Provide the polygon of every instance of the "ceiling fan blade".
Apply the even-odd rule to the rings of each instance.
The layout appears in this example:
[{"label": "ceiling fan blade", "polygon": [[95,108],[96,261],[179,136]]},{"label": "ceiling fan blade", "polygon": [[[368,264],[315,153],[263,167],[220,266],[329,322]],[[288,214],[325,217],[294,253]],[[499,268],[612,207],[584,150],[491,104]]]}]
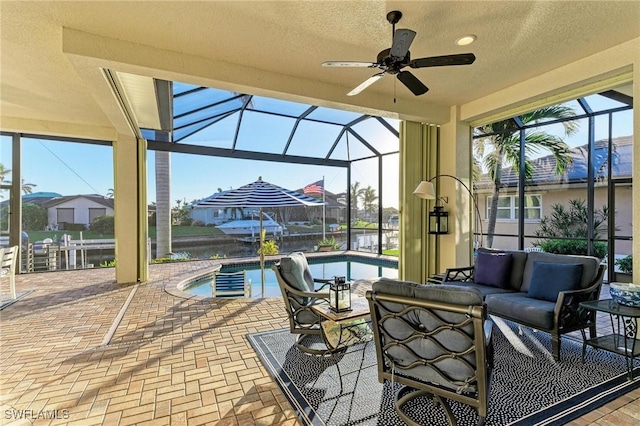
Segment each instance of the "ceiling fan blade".
[{"label": "ceiling fan blade", "polygon": [[393,43],[390,51],[390,55],[397,58],[403,58],[406,56],[410,46],[416,36],[416,32],[408,29],[396,29],[393,39]]},{"label": "ceiling fan blade", "polygon": [[322,67],[357,67],[372,68],[377,67],[375,63],[368,62],[348,61],[327,61],[322,63]]},{"label": "ceiling fan blade", "polygon": [[402,71],[397,74],[398,81],[399,79],[413,94],[417,96],[421,95],[425,93],[429,90],[421,81],[417,79],[414,75],[407,71]]},{"label": "ceiling fan blade", "polygon": [[374,83],[384,76],[385,72],[380,72],[382,73],[375,74],[348,93],[347,96],[355,96]]},{"label": "ceiling fan blade", "polygon": [[414,68],[432,67],[441,66],[464,65],[469,65],[473,63],[476,58],[474,54],[470,53],[460,54],[439,56],[415,59],[410,62],[409,67]]}]

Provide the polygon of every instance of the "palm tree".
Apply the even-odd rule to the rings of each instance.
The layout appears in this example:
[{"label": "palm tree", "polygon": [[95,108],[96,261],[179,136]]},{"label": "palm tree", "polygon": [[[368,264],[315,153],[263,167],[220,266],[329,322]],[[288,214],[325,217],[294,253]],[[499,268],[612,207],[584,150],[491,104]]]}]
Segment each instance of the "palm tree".
[{"label": "palm tree", "polygon": [[0,184],[4,183],[4,181],[6,177],[11,171],[10,169],[5,168],[5,166],[4,165],[0,163]]},{"label": "palm tree", "polygon": [[109,198],[113,199],[115,195],[115,192],[113,188],[109,188],[107,192],[106,197]]},{"label": "palm tree", "polygon": [[172,251],[171,238],[171,203],[170,199],[171,193],[170,189],[171,179],[171,158],[169,152],[155,151],[156,197],[156,257],[161,257],[166,255]]},{"label": "palm tree", "polygon": [[367,211],[368,219],[371,222],[370,215],[373,211],[374,204],[378,197],[376,194],[376,190],[370,186],[369,186],[363,190],[362,199],[364,207],[366,213]]},{"label": "palm tree", "polygon": [[33,188],[38,185],[31,183],[25,183],[25,181],[23,178],[22,181],[21,189],[24,194],[30,194],[33,192]]},{"label": "palm tree", "polygon": [[[488,137],[476,140],[475,149],[476,153],[479,157],[493,184],[493,192],[489,213],[487,235],[487,246],[492,246],[495,229],[500,188],[503,167],[512,167],[514,171],[519,172],[520,135],[519,130],[515,129],[513,120],[505,120],[484,126],[478,129],[481,133],[492,134]],[[556,160],[556,175],[562,174],[571,161],[571,155],[569,147],[562,138],[537,130],[525,130],[525,180],[531,180],[534,171],[532,164],[528,159],[530,155],[535,153],[542,149],[549,150]],[[574,109],[560,105],[556,105],[544,108],[519,116],[519,120],[525,125],[538,122],[544,119],[557,119],[575,117]],[[563,124],[565,135],[570,135],[577,130],[579,123],[575,121],[564,121]]]},{"label": "palm tree", "polygon": [[358,204],[358,199],[363,196],[365,189],[360,187],[360,183],[356,181],[356,182],[351,185],[350,192],[351,203],[352,217],[352,221],[357,222]]}]

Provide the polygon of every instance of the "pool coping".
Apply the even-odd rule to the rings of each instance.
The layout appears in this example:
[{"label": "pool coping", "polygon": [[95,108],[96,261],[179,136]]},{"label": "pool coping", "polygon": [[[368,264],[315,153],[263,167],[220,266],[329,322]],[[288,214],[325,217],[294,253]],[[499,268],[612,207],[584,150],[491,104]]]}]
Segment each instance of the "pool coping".
[{"label": "pool coping", "polygon": [[[184,289],[195,281],[209,277],[224,266],[235,266],[250,265],[254,266],[260,263],[260,259],[257,255],[253,257],[221,259],[217,259],[218,263],[211,268],[203,272],[198,273],[176,282],[169,282],[165,287],[165,291],[174,296],[186,299],[199,300],[221,300],[208,296],[195,295],[185,292]],[[381,255],[370,253],[347,250],[348,251],[315,252],[304,253],[306,258],[311,262],[316,259],[337,258],[343,257],[348,258],[357,258],[388,262],[397,264],[398,258],[394,256]],[[265,267],[270,267],[270,265],[279,261],[284,255],[277,255],[275,256],[265,256]],[[224,300],[234,300],[225,298]]]}]

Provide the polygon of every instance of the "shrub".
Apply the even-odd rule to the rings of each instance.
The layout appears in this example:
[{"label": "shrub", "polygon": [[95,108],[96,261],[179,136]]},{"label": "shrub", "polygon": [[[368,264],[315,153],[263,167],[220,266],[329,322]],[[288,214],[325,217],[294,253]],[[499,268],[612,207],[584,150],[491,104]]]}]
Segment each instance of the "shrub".
[{"label": "shrub", "polygon": [[[539,245],[545,252],[558,254],[577,255],[587,255],[587,240],[567,240],[551,239],[539,243]],[[607,247],[606,243],[598,242],[594,242],[594,256],[601,259],[605,257],[607,253]]]},{"label": "shrub", "polygon": [[621,272],[630,274],[632,273],[633,263],[632,255],[629,255],[623,258],[617,259],[616,259],[614,263],[619,267]]},{"label": "shrub", "polygon": [[89,229],[96,232],[103,234],[113,235],[115,227],[114,226],[114,216],[108,215],[102,215],[95,218],[93,222],[90,224]]},{"label": "shrub", "polygon": [[199,220],[194,220],[191,224],[191,226],[198,227],[204,227],[205,225],[203,221]]},{"label": "shrub", "polygon": [[111,267],[115,267],[116,265],[116,260],[114,259],[110,260],[107,260],[100,263],[100,267],[102,268]]},{"label": "shrub", "polygon": [[[556,238],[561,237],[586,238],[588,235],[587,223],[588,225],[588,209],[583,200],[568,200],[568,207],[558,204],[553,204],[551,215],[543,217],[540,221],[539,229],[534,232],[536,236],[542,238]],[[594,237],[598,238],[601,234],[606,232],[607,227],[608,207],[603,205],[602,209],[594,209]]]},{"label": "shrub", "polygon": [[24,229],[28,231],[38,231],[43,229],[46,227],[48,222],[47,211],[42,207],[32,203],[25,203],[22,208],[22,224]]}]

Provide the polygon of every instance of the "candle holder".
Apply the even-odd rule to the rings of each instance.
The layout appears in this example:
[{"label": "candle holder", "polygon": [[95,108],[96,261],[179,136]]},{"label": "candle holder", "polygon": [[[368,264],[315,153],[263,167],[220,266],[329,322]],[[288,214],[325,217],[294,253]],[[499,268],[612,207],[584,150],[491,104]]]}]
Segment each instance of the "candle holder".
[{"label": "candle holder", "polygon": [[332,311],[337,312],[351,311],[351,284],[347,282],[345,277],[334,277],[334,281],[330,284],[329,293],[329,306]]}]

